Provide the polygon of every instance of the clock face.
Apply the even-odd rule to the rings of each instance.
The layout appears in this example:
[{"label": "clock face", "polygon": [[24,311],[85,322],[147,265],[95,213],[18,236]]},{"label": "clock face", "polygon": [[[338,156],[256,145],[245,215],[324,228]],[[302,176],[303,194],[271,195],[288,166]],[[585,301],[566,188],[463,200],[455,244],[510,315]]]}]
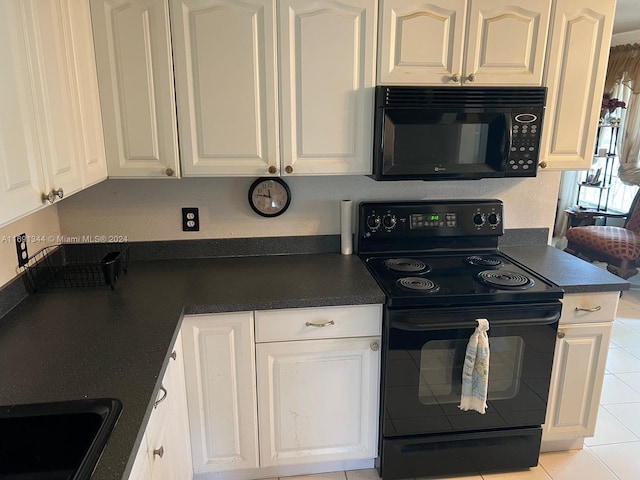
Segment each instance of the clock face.
[{"label": "clock face", "polygon": [[253,210],[260,215],[266,217],[274,217],[284,213],[289,206],[291,199],[291,194],[288,186],[281,178],[258,178],[251,186],[249,190],[249,203]]}]

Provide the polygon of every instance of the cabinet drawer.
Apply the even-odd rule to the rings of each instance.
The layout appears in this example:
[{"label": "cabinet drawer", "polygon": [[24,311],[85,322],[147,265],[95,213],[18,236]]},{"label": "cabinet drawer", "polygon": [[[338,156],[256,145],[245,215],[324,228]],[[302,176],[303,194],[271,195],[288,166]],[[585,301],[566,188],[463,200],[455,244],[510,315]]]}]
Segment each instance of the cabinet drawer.
[{"label": "cabinet drawer", "polygon": [[370,336],[381,335],[382,305],[359,305],[357,306],[346,306],[259,311],[255,312],[255,337],[257,343],[265,342],[328,338]]},{"label": "cabinet drawer", "polygon": [[562,300],[563,306],[560,324],[584,323],[589,322],[600,322],[613,321],[616,313],[619,296],[619,292],[607,292],[603,293],[567,294]]}]

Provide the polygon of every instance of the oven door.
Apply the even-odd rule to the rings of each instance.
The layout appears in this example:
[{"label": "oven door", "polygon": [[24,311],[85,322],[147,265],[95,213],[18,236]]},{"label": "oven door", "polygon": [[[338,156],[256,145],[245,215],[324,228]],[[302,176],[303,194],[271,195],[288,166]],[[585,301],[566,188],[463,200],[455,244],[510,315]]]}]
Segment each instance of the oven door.
[{"label": "oven door", "polygon": [[[386,340],[383,385],[383,437],[389,437],[537,426],[544,424],[557,329],[561,310],[560,302],[531,305],[429,308],[398,310],[387,310],[385,326]],[[487,407],[486,414],[459,410],[463,365],[468,341],[476,326],[478,318],[486,318],[489,322],[490,359]]]}]

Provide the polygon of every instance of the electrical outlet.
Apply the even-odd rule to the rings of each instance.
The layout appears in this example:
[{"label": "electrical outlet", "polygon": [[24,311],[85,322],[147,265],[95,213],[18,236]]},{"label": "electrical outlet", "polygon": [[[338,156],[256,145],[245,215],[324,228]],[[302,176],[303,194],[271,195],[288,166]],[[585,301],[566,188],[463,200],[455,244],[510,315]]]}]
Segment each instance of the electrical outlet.
[{"label": "electrical outlet", "polygon": [[21,267],[28,263],[29,257],[27,248],[26,233],[23,233],[15,237],[15,242],[18,261],[18,266]]},{"label": "electrical outlet", "polygon": [[194,207],[182,207],[182,231],[199,231],[199,209]]}]

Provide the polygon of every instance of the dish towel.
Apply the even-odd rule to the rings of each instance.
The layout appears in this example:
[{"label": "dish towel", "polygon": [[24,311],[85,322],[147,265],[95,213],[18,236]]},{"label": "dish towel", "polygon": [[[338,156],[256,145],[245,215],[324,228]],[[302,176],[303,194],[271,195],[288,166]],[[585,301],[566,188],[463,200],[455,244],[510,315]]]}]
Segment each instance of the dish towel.
[{"label": "dish towel", "polygon": [[463,369],[462,380],[461,401],[459,407],[463,411],[472,410],[484,414],[487,406],[486,402],[487,398],[489,367],[489,358],[490,354],[488,334],[486,333],[489,329],[489,323],[487,319],[476,319],[478,325],[468,341]]}]

